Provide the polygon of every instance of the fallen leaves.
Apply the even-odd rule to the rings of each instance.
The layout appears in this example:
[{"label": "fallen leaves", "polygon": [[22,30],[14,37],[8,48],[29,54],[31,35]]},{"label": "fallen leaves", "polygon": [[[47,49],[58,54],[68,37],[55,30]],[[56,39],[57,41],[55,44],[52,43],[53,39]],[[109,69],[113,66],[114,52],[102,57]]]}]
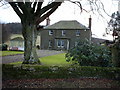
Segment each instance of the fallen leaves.
[{"label": "fallen leaves", "polygon": [[5,88],[120,88],[118,81],[106,79],[90,78],[78,78],[62,79],[48,79],[43,78],[39,79],[29,79],[13,80],[8,80],[3,82],[2,87]]}]

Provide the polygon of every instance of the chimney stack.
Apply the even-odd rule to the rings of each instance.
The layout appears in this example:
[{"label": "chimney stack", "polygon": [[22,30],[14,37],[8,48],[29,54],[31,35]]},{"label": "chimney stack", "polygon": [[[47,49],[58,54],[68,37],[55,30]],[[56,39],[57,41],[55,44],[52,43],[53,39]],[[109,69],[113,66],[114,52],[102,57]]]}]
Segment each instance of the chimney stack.
[{"label": "chimney stack", "polygon": [[46,19],[46,26],[50,25],[50,20],[48,16]]},{"label": "chimney stack", "polygon": [[92,19],[90,14],[89,23],[89,28],[91,31]]}]

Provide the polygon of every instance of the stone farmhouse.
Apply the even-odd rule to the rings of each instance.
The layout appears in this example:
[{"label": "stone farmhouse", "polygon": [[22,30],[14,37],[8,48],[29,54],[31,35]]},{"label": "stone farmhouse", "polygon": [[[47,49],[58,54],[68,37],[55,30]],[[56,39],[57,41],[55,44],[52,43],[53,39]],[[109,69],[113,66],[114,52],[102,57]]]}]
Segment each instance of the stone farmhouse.
[{"label": "stone farmhouse", "polygon": [[66,21],[67,20],[63,21],[60,21],[54,24],[50,25],[50,22],[49,17],[46,22],[47,26],[43,28],[45,29],[41,30],[40,34],[41,38],[41,42],[40,45],[41,49],[57,50],[68,50],[76,45],[78,41],[87,39],[87,40],[91,41],[91,34],[92,36],[91,29],[91,18],[89,18],[89,26],[87,27],[78,22],[79,21],[74,20]]}]

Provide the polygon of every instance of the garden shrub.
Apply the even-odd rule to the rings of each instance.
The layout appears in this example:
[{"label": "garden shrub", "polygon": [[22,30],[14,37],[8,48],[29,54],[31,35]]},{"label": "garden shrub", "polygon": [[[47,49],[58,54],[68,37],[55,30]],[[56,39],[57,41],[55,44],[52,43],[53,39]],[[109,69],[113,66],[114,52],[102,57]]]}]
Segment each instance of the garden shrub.
[{"label": "garden shrub", "polygon": [[6,44],[1,44],[0,46],[0,50],[4,51],[7,50],[8,45]]},{"label": "garden shrub", "polygon": [[111,53],[109,49],[105,46],[98,45],[96,44],[90,43],[87,41],[80,41],[76,46],[68,51],[65,57],[66,57],[66,61],[70,62],[68,61],[71,61],[75,63],[73,64],[78,64],[82,66],[99,66],[106,67],[110,65],[111,55]]}]

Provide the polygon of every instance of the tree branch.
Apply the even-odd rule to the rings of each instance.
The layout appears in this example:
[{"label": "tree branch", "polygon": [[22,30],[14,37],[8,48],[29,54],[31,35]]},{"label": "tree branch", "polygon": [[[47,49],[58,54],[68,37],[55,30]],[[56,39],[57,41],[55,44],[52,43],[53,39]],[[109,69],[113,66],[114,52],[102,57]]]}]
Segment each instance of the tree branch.
[{"label": "tree branch", "polygon": [[80,1],[75,1],[67,0],[70,2],[76,4],[79,8],[80,6],[81,13],[83,10],[87,11],[84,9],[83,9],[81,4]]},{"label": "tree branch", "polygon": [[9,3],[17,14],[22,20],[22,18],[23,14],[22,14],[16,4],[12,2],[9,2]]},{"label": "tree branch", "polygon": [[23,2],[19,2],[18,5],[22,11],[23,13],[27,15],[28,13],[28,12],[24,3]]},{"label": "tree branch", "polygon": [[36,20],[36,24],[38,25],[39,23],[43,21],[53,13],[58,7],[59,6],[61,5],[61,2],[57,3],[53,8],[52,6],[52,9],[41,17]]},{"label": "tree branch", "polygon": [[57,5],[61,5],[58,3],[62,3],[60,2],[52,2],[52,3],[42,8],[40,13],[41,15],[44,14],[44,13],[52,8]]},{"label": "tree branch", "polygon": [[36,11],[35,15],[38,16],[38,15],[41,11],[41,7],[43,3],[44,2],[38,2],[37,10]]},{"label": "tree branch", "polygon": [[27,6],[27,8],[31,8],[31,3],[33,2],[25,2],[25,6]]},{"label": "tree branch", "polygon": [[[34,13],[37,2],[34,2],[32,10],[33,14]],[[36,1],[37,0],[35,0],[35,1]]]}]

